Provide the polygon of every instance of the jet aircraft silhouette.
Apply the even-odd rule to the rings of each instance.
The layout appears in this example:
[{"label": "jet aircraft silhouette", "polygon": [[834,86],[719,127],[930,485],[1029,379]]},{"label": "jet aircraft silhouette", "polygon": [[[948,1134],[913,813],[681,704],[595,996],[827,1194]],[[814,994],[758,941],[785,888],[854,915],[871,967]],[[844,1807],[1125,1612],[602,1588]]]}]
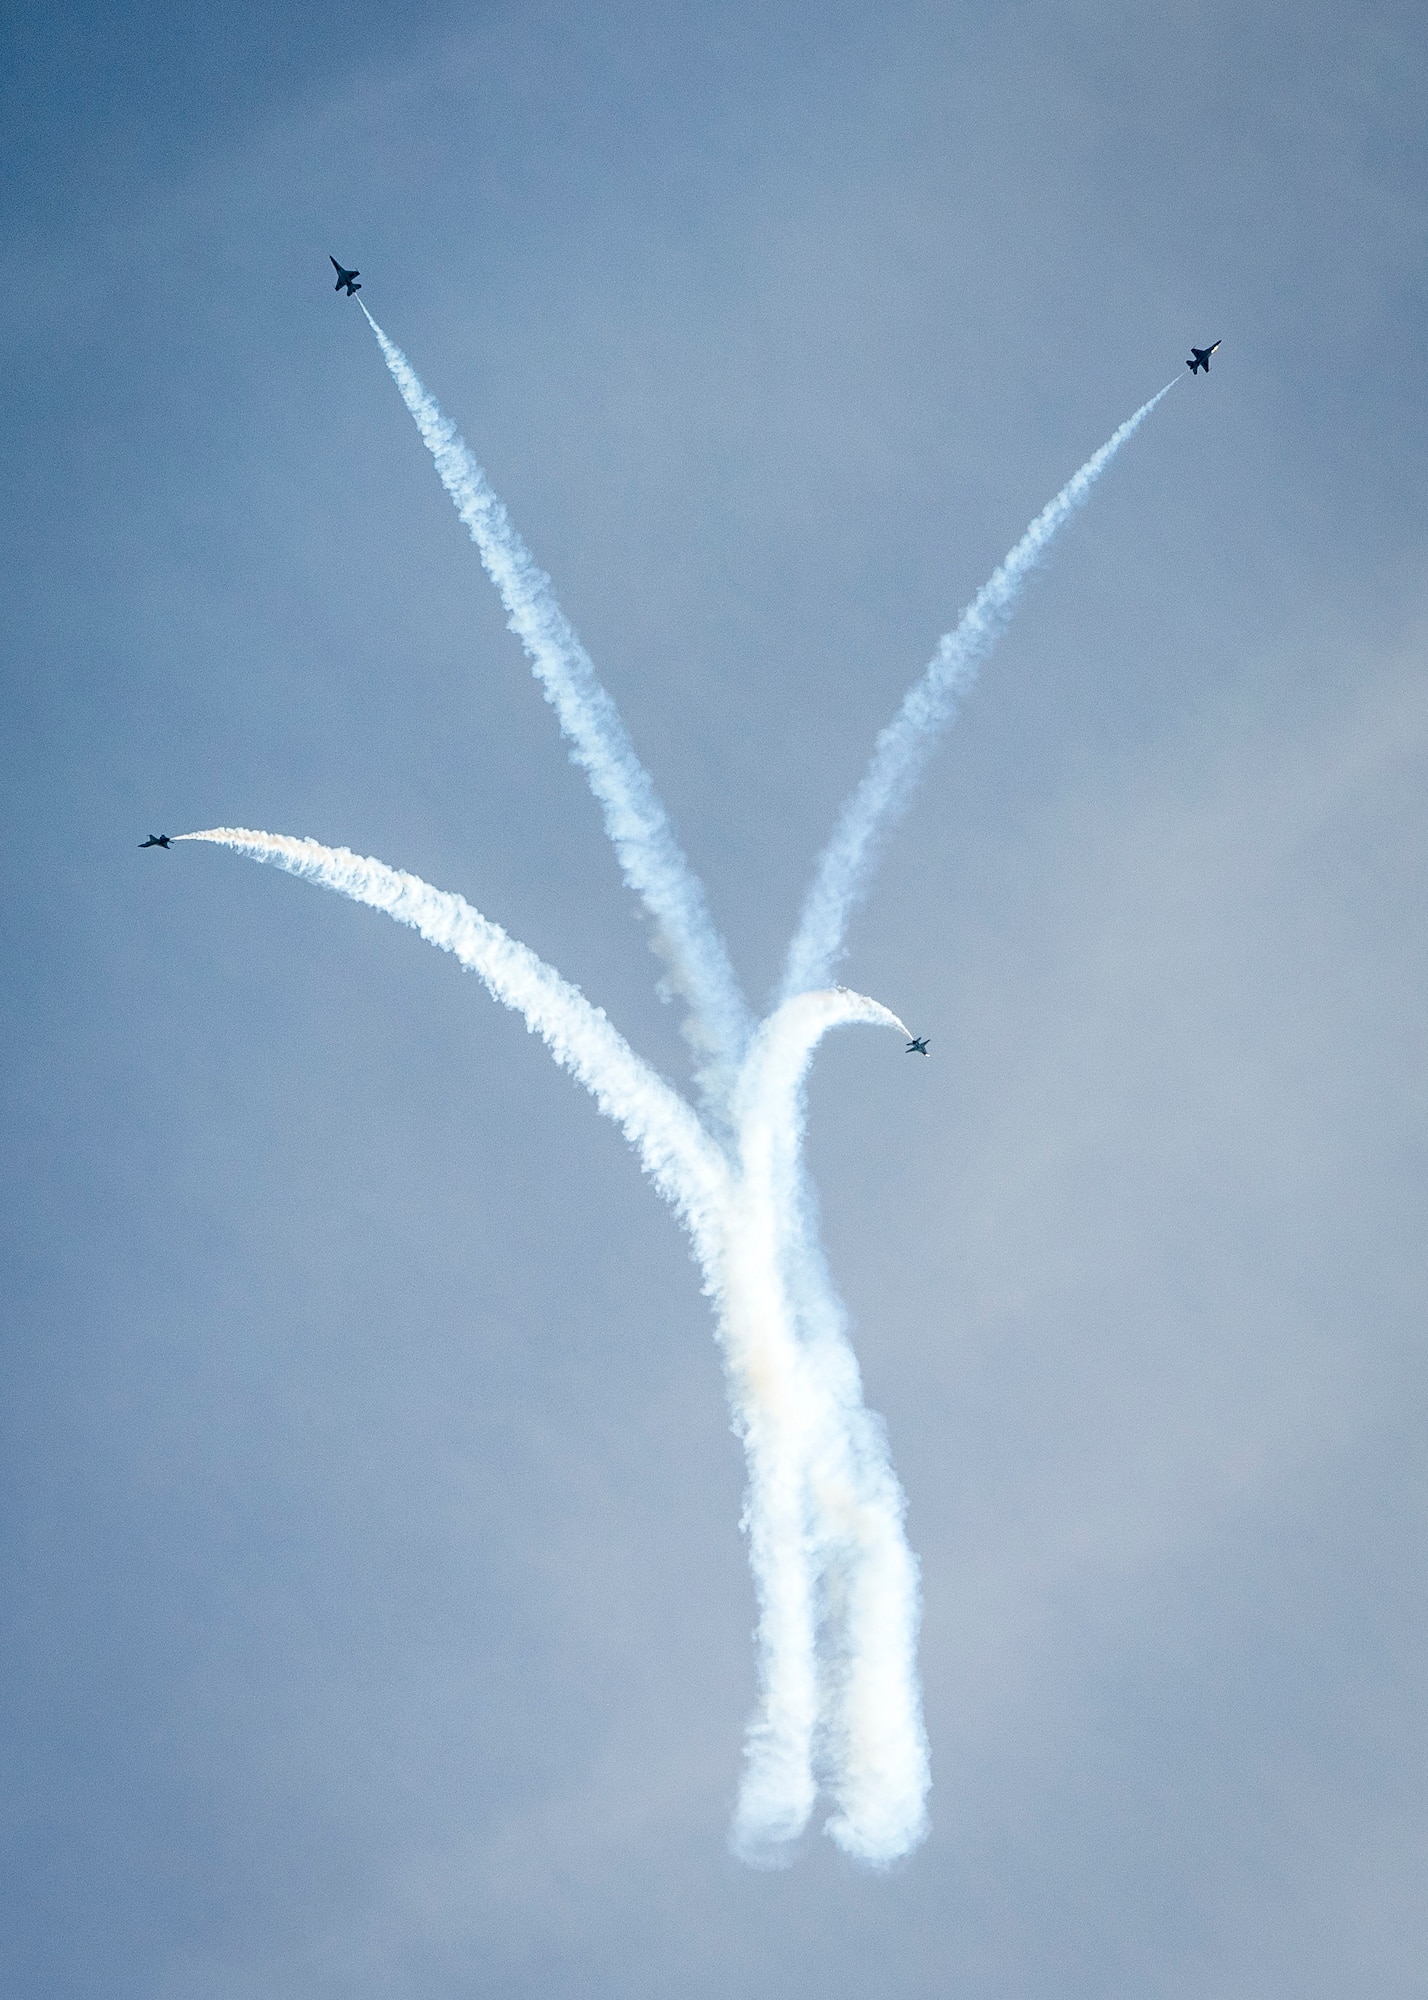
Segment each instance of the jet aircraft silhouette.
[{"label": "jet aircraft silhouette", "polygon": [[169,849],[171,842],[171,836],[151,834],[144,842],[139,844],[141,850],[153,847],[158,848]]},{"label": "jet aircraft silhouette", "polygon": [[338,275],[335,290],[340,291],[344,289],[349,297],[362,288],[357,282],[360,273],[356,270],[346,271],[333,256],[329,259]]},{"label": "jet aircraft silhouette", "polygon": [[1192,346],[1191,358],[1185,363],[1193,374],[1202,369],[1207,375],[1210,369],[1210,357],[1222,342],[1218,340],[1206,349],[1199,349]]},{"label": "jet aircraft silhouette", "polygon": [[905,1053],[917,1053],[921,1055],[931,1057],[928,1045],[930,1037],[913,1037],[907,1043]]}]

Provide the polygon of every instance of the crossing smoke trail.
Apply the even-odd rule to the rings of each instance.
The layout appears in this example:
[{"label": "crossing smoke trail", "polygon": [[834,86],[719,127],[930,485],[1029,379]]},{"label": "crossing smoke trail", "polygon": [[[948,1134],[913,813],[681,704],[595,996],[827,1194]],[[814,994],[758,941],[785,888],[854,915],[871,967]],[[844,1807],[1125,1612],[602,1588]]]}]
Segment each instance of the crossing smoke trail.
[{"label": "crossing smoke trail", "polygon": [[818,862],[786,960],[781,997],[824,985],[842,956],[848,920],[866,891],[876,861],[878,840],[905,809],[940,734],[975,681],[980,665],[1004,631],[1032,569],[1043,559],[1060,529],[1083,504],[1109,463],[1174,385],[1173,380],[1125,421],[1045,507],[944,637],[923,676],[911,687],[895,719],[880,733],[869,768],[842,812],[836,830]]},{"label": "crossing smoke trail", "polygon": [[[847,989],[800,996],[763,1025],[736,1080],[733,1157],[706,1133],[692,1107],[631,1050],[602,1012],[537,956],[460,898],[371,858],[304,839],[239,828],[216,828],[175,837],[220,846],[301,877],[393,916],[476,972],[496,1000],[518,1012],[633,1143],[645,1171],[684,1224],[716,1311],[735,1429],[744,1443],[749,1474],[745,1524],[759,1604],[760,1709],[750,1727],[746,1770],[733,1835],[737,1849],[753,1863],[779,1861],[807,1824],[816,1796],[815,1759],[828,1763],[840,1811],[829,1829],[849,1853],[874,1864],[891,1862],[922,1836],[927,1775],[915,1681],[916,1570],[901,1534],[902,1504],[880,1431],[863,1409],[850,1349],[837,1370],[804,1341],[793,1292],[809,1293],[807,1199],[799,1156],[803,1082],[818,1041],[833,1027],[857,1022],[907,1030],[891,1011]],[[819,1666],[820,1590],[839,1659],[854,1663],[830,1698]],[[826,1582],[836,1567],[851,1608],[841,1622],[828,1619]],[[859,1604],[880,1613],[877,1641],[859,1646]],[[880,1582],[863,1574],[870,1560],[889,1572]]]},{"label": "crossing smoke trail", "polygon": [[588,653],[556,602],[550,578],[536,564],[472,453],[407,360],[359,300],[395,383],[502,600],[510,628],[519,638],[604,813],[605,825],[627,880],[653,919],[671,984],[690,1009],[684,1029],[700,1063],[700,1084],[715,1101],[726,1093],[750,1030],[748,1009],[698,879],[694,876],[612,699],[598,679]]},{"label": "crossing smoke trail", "polygon": [[827,1831],[855,1859],[881,1867],[910,1852],[926,1834],[930,1773],[915,1662],[920,1610],[918,1567],[904,1536],[905,1507],[881,1420],[866,1408],[845,1314],[819,1243],[815,1198],[803,1164],[806,1077],[818,1043],[831,1028],[855,1022],[907,1030],[887,1008],[843,988],[819,991],[840,951],[847,920],[870,875],[877,835],[904,805],[940,730],[1009,618],[1026,576],[1113,457],[1167,391],[1137,410],[1042,513],[963,615],[887,730],[818,867],[787,962],[781,1005],[755,1029],[697,881],[610,697],[480,467],[400,352],[367,314],[388,366],[599,802],[626,879],[654,920],[672,984],[687,1004],[704,1116],[640,1058],[579,990],[470,905],[386,864],[307,840],[223,827],[177,837],[224,846],[388,913],[477,973],[495,999],[518,1012],[630,1140],[646,1173],[684,1225],[716,1314],[734,1426],[744,1445],[748,1472],[744,1522],[758,1601],[759,1705],[751,1722],[731,1841],[750,1862],[779,1862],[807,1825],[821,1784],[835,1802]]}]

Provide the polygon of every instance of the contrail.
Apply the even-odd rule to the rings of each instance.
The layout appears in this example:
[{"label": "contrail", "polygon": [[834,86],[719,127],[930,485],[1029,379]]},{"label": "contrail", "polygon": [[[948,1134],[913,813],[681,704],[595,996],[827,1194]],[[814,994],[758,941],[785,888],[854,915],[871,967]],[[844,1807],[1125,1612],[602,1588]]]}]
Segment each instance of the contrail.
[{"label": "contrail", "polygon": [[879,735],[871,763],[841,815],[834,833],[819,859],[786,960],[780,993],[784,997],[825,984],[842,956],[848,920],[867,889],[876,862],[879,839],[904,810],[941,733],[975,680],[981,663],[1003,633],[1031,570],[1042,560],[1063,524],[1084,504],[1105,468],[1174,385],[1173,380],[1127,419],[1044,508],[941,641],[926,671],[908,692],[896,717]]},{"label": "contrail", "polygon": [[625,878],[654,920],[670,983],[691,1010],[684,1029],[700,1065],[701,1083],[715,1100],[726,1092],[751,1029],[748,1009],[700,883],[694,875],[612,698],[599,680],[588,653],[558,605],[550,579],[534,560],[472,453],[407,360],[359,300],[400,393],[508,614],[508,624],[521,643],[600,805]]},{"label": "contrail", "polygon": [[887,1826],[915,1827],[901,1800],[908,1776],[898,1726],[910,1687],[915,1707],[916,1572],[908,1551],[872,1593],[885,1622],[871,1651],[874,1698],[883,1700],[871,1775],[858,1776],[860,1731],[831,1716],[819,1655],[820,1589],[837,1564],[851,1573],[841,1657],[857,1651],[857,1604],[868,1597],[867,1562],[886,1560],[888,1532],[900,1544],[902,1504],[879,1427],[848,1428],[858,1396],[855,1365],[830,1369],[825,1353],[803,1339],[789,1284],[807,1286],[807,1231],[793,1218],[801,1179],[802,1086],[817,1042],[833,1027],[858,1022],[907,1030],[890,1010],[846,989],[800,996],[762,1026],[739,1073],[734,1096],[735,1140],[727,1154],[681,1095],[632,1051],[599,1007],[465,900],[374,859],[305,839],[240,828],[215,828],[175,837],[218,845],[318,884],[394,917],[477,973],[495,999],[517,1012],[632,1142],[644,1170],[684,1224],[716,1312],[734,1425],[747,1453],[748,1491],[744,1522],[760,1610],[757,1640],[762,1700],[752,1724],[734,1839],[753,1861],[778,1860],[806,1827],[816,1796],[815,1757],[846,1743],[833,1785],[841,1810],[831,1829],[849,1851],[876,1864],[896,1857]]}]

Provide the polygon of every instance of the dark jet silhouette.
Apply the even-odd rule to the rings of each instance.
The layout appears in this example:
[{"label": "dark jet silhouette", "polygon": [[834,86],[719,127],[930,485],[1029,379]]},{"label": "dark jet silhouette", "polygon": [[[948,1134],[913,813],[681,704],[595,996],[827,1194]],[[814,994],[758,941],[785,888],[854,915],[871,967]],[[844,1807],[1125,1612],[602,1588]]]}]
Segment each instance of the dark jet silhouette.
[{"label": "dark jet silhouette", "polygon": [[917,1053],[921,1055],[931,1057],[928,1045],[930,1037],[913,1037],[907,1043],[905,1053]]},{"label": "dark jet silhouette", "polygon": [[139,844],[141,850],[149,848],[158,848],[169,849],[171,844],[171,837],[167,835],[159,835],[151,834],[144,842]]},{"label": "dark jet silhouette", "polygon": [[357,282],[360,273],[356,270],[347,271],[331,255],[329,260],[337,273],[335,290],[342,291],[344,287],[349,298],[362,288]]},{"label": "dark jet silhouette", "polygon": [[1185,363],[1193,374],[1202,369],[1207,375],[1210,369],[1210,358],[1222,342],[1218,340],[1205,350],[1192,347],[1191,358]]}]

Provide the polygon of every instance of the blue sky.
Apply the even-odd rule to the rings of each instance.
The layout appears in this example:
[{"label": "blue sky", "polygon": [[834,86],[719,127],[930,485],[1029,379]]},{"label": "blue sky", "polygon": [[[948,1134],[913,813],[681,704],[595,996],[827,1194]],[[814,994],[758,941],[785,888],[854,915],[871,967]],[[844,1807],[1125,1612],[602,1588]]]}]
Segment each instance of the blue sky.
[{"label": "blue sky", "polygon": [[[1425,1816],[1424,907],[1424,30],[1409,6],[570,6],[30,11],[7,20],[0,130],[4,430],[4,1393],[0,1397],[0,1962],[9,1991],[177,2000],[710,1995],[1262,1996],[1421,1992]],[[1177,386],[1061,542],[932,771],[854,933],[846,975],[935,1037],[928,1065],[851,1035],[819,1056],[810,1140],[829,1246],[923,1560],[933,1836],[893,1878],[859,1875],[820,1837],[787,1873],[743,1870],[724,1845],[753,1683],[739,1457],[695,1273],[616,1135],[472,979],[392,925],[220,854],[137,854],[146,832],[236,822],[345,843],[464,893],[573,977],[671,1075],[682,1049],[596,815],[355,309],[330,290],[328,252],[363,267],[364,296],[482,456],[621,705],[755,993],[772,984],[810,864],[877,731],[960,607],[1064,478],[1203,341],[1224,338],[1211,378]]]}]

